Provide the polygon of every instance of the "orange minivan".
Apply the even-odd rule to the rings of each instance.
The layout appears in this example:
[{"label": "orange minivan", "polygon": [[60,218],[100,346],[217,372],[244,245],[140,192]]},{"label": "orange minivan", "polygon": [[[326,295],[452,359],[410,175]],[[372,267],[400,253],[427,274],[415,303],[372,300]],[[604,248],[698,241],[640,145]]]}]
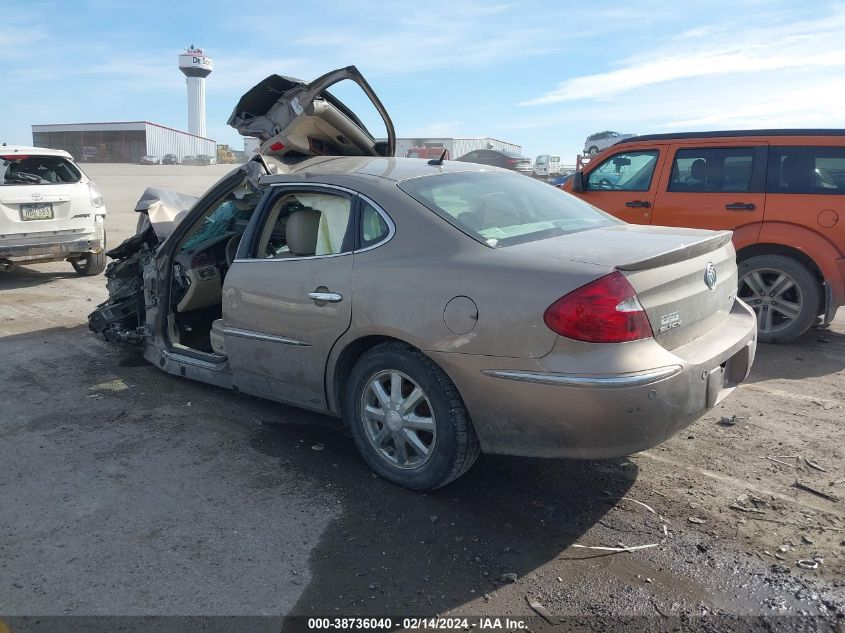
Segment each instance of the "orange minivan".
[{"label": "orange minivan", "polygon": [[733,240],[737,253],[740,277],[738,295],[756,311],[761,342],[784,342],[796,339],[820,319],[828,324],[845,301],[845,130],[755,130],[645,135],[623,140],[595,156],[582,172],[577,172],[562,188],[614,216],[631,223],[733,230]]}]

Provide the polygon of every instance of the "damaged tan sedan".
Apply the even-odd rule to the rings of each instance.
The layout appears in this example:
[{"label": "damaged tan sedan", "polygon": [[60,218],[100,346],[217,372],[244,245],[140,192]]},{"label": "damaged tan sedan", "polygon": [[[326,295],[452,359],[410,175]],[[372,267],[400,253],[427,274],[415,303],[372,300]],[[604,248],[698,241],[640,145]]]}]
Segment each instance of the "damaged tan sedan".
[{"label": "damaged tan sedan", "polygon": [[[261,155],[229,174],[198,200],[149,189],[141,200],[139,233],[114,250],[107,274],[110,298],[89,316],[90,328],[111,340],[142,344],[147,360],[169,373],[338,416],[347,424],[364,459],[380,476],[412,489],[436,489],[466,472],[480,452],[543,457],[598,458],[630,454],[662,442],[719,402],[749,373],[756,347],[755,314],[736,297],[737,271],[730,233],[628,225],[561,191],[512,172],[461,162],[393,158],[394,129],[383,107],[356,69],[352,67],[330,73],[310,84],[278,76],[270,77],[243,96],[229,122],[244,134],[261,138]],[[333,94],[333,85],[348,80],[361,88],[386,124],[387,142],[377,142],[356,115]]]}]

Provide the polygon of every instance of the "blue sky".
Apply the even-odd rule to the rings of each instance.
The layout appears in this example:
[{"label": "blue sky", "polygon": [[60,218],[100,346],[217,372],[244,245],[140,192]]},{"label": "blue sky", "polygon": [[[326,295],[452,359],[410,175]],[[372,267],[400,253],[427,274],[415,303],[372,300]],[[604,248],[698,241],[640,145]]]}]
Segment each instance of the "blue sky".
[{"label": "blue sky", "polygon": [[203,47],[216,66],[207,83],[207,135],[240,148],[242,139],[224,123],[241,93],[271,72],[311,79],[328,70],[354,63],[362,70],[390,112],[399,136],[491,136],[522,145],[526,154],[559,153],[570,164],[589,133],[606,129],[639,133],[756,127],[845,127],[845,2],[707,0],[679,3],[653,0],[493,2],[472,1],[372,2],[363,0],[259,3],[90,0],[3,0],[0,28],[0,142],[31,144],[30,124],[143,119],[186,130],[186,83],[176,67],[178,52],[191,43]]}]

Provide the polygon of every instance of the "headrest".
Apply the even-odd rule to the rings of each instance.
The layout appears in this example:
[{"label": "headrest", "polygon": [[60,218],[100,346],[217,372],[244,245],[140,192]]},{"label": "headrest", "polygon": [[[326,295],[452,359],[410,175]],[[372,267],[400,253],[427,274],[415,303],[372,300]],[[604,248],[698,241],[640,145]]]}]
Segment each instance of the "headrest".
[{"label": "headrest", "polygon": [[295,211],[289,217],[286,226],[286,238],[289,249],[292,254],[298,256],[311,256],[315,254],[321,213],[317,210],[308,208]]}]

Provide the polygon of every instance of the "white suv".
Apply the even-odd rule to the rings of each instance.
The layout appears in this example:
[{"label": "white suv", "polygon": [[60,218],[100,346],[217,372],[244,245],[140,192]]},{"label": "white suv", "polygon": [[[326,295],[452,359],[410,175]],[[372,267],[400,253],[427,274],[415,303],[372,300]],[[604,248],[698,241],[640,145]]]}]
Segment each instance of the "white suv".
[{"label": "white suv", "polygon": [[586,140],[584,147],[584,153],[589,156],[593,156],[610,146],[623,140],[635,136],[634,134],[625,134],[613,131],[605,131],[590,135]]},{"label": "white suv", "polygon": [[0,146],[0,270],[9,270],[14,262],[26,263],[68,260],[79,275],[95,275],[102,272],[106,265],[104,224],[106,209],[102,196],[98,188],[73,161],[70,154],[61,150],[15,146]]}]

